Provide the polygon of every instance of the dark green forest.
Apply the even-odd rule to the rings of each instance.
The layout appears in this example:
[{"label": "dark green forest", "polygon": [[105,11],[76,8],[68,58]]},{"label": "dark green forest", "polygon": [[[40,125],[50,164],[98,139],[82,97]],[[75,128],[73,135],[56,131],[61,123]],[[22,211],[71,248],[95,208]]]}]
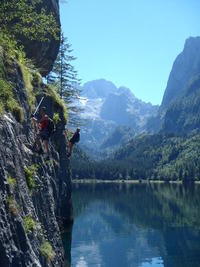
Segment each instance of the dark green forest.
[{"label": "dark green forest", "polygon": [[198,75],[191,79],[191,80],[186,88],[185,88],[183,96],[172,103],[169,107],[165,115],[164,120],[162,127],[162,131],[166,133],[172,133],[181,134],[179,133],[186,135],[192,131],[196,129],[199,129],[200,125],[200,76]]},{"label": "dark green forest", "polygon": [[132,179],[157,180],[183,180],[188,181],[195,180],[199,180],[200,166],[200,133],[194,133],[187,137],[181,136],[157,134],[153,135],[145,135],[139,136],[122,148],[118,150],[108,159],[99,162],[93,161],[84,153],[77,149],[72,160],[72,177],[76,179],[95,179],[110,180],[121,179],[128,180]]}]

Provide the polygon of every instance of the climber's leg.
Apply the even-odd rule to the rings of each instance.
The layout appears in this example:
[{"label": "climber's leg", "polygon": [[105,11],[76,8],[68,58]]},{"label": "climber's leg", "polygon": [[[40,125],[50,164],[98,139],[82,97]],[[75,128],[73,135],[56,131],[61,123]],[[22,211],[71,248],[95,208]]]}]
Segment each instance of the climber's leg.
[{"label": "climber's leg", "polygon": [[44,142],[43,140],[45,151],[46,152],[48,159],[50,155],[49,145],[48,140],[44,140]]},{"label": "climber's leg", "polygon": [[72,152],[73,146],[74,144],[71,142],[69,142],[68,149],[68,155],[66,156],[70,157]]}]

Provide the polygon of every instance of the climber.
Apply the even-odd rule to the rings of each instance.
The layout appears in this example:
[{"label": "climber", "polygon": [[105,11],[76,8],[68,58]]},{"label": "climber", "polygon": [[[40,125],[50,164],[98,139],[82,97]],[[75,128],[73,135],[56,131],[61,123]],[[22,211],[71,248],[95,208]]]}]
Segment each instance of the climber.
[{"label": "climber", "polygon": [[[68,145],[68,151],[67,156],[70,157],[72,153],[72,151],[74,144],[79,142],[80,140],[80,128],[77,128],[76,132],[73,134],[72,138],[70,138]],[[65,135],[66,133],[67,141],[68,139],[68,130],[66,130]]]},{"label": "climber", "polygon": [[[49,160],[50,155],[49,144],[49,140],[50,136],[49,129],[50,119],[48,115],[46,113],[46,109],[45,107],[41,107],[40,110],[41,119],[39,121],[37,118],[33,117],[34,126],[36,138],[36,142],[39,150],[38,151],[39,154],[43,154],[43,151],[41,141],[43,142],[46,154],[46,160]],[[37,131],[38,127],[39,125],[39,132]]]}]

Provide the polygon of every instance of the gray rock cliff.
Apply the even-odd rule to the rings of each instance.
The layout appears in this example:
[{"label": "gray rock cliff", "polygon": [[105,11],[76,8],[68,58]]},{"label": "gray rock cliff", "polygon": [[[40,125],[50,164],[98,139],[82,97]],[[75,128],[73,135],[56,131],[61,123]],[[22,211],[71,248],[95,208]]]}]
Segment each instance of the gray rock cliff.
[{"label": "gray rock cliff", "polygon": [[[180,132],[180,129],[185,128],[184,132],[187,132],[196,127],[198,120],[194,118],[195,116],[191,114],[193,107],[198,101],[194,100],[196,99],[192,91],[190,95],[190,89],[192,90],[193,86],[190,85],[196,80],[200,73],[200,37],[191,37],[186,40],[183,51],[178,55],[174,62],[168,81],[161,105],[156,116],[150,118],[147,124],[147,129],[152,132],[157,132],[162,129],[167,132],[173,132],[176,128],[176,132]],[[185,119],[187,116],[187,126],[185,127]],[[189,120],[189,112],[192,117],[192,121],[190,123],[191,117]]]},{"label": "gray rock cliff", "polygon": [[200,37],[192,37],[188,39],[187,39],[185,43],[184,50],[179,54],[174,63],[169,78],[160,109],[161,111],[167,108],[173,101],[182,96],[186,87],[192,78],[199,74],[200,68]]},{"label": "gray rock cliff", "polygon": [[[44,156],[39,155],[33,151],[34,137],[33,127],[31,123],[31,113],[26,85],[20,65],[14,60],[8,62],[2,55],[0,64],[4,69],[6,80],[12,84],[14,95],[23,111],[24,118],[23,123],[18,122],[17,117],[7,110],[0,116],[0,267],[27,267],[66,266],[62,241],[61,236],[61,231],[64,225],[73,220],[71,194],[71,183],[69,167],[69,162],[66,154],[66,142],[64,132],[66,121],[63,112],[63,108],[48,91],[48,88],[40,81],[34,82],[33,90],[45,92],[45,99],[42,105],[47,107],[47,112],[51,118],[55,112],[59,115],[60,120],[56,126],[56,131],[52,136],[50,142],[51,157],[50,161],[45,161]],[[37,102],[39,102],[41,96],[39,92],[37,95]]]},{"label": "gray rock cliff", "polygon": [[[42,75],[44,75],[48,74],[51,70],[54,62],[57,56],[59,50],[60,40],[51,39],[50,42],[43,43],[39,42],[28,42],[26,46],[25,46],[27,57],[28,57],[34,60],[36,66],[40,71]],[[58,27],[61,28],[60,24],[59,5],[59,0],[42,0],[42,2],[41,7],[48,11],[48,12],[52,12],[56,20]]]}]

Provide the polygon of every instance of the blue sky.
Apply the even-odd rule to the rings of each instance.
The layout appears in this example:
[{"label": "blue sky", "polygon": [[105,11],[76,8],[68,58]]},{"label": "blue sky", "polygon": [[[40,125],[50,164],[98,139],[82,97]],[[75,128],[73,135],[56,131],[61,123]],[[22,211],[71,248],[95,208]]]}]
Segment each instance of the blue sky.
[{"label": "blue sky", "polygon": [[156,104],[160,104],[174,60],[179,53],[183,50],[185,39],[191,36],[200,36],[200,1],[198,0],[68,0],[68,4],[61,4],[61,20],[63,31],[71,43],[74,50],[74,54],[77,58],[75,66],[83,83],[95,79],[104,78],[113,82],[118,86],[125,86],[131,89],[136,96],[142,100]]}]

